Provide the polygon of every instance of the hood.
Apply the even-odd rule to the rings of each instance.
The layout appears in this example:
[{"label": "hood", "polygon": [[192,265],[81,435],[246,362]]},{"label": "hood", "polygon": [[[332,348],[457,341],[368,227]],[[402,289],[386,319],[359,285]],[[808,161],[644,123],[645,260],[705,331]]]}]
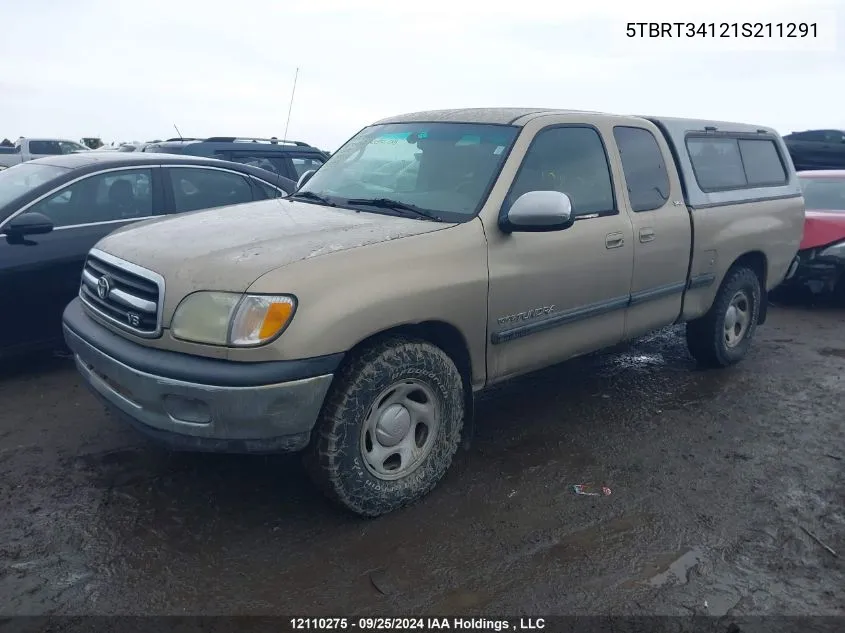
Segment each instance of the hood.
[{"label": "hood", "polygon": [[798,250],[814,248],[845,240],[845,211],[834,211],[814,210],[805,212],[804,235]]},{"label": "hood", "polygon": [[258,277],[272,270],[297,261],[348,249],[449,228],[450,224],[334,208],[292,200],[280,199],[223,207],[129,225],[110,234],[97,244],[97,248],[156,272],[168,279],[181,282],[196,289],[243,291]]}]

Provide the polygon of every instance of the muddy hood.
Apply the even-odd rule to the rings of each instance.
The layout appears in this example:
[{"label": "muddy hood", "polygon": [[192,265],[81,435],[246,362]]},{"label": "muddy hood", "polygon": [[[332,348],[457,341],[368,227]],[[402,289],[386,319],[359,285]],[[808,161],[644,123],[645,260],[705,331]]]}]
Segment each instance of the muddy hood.
[{"label": "muddy hood", "polygon": [[804,234],[799,249],[801,250],[823,246],[840,241],[845,240],[845,211],[807,211],[805,215]]},{"label": "muddy hood", "polygon": [[449,224],[334,208],[282,199],[218,208],[135,224],[119,230],[102,239],[97,245],[99,249],[154,271],[184,287],[238,291],[245,291],[255,279],[272,270],[294,262],[348,249],[425,233],[447,228]]}]

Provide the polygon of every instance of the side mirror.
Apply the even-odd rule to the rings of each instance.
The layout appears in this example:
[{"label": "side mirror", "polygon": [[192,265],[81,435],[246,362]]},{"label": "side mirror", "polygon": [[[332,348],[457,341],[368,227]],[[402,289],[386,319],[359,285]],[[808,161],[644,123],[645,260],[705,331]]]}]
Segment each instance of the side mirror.
[{"label": "side mirror", "polygon": [[297,182],[297,189],[299,189],[307,183],[316,172],[316,170],[308,170],[301,175]]},{"label": "side mirror", "polygon": [[555,191],[532,191],[521,195],[511,206],[500,224],[503,231],[508,232],[545,232],[562,230],[570,227],[574,222],[571,201],[568,195]]},{"label": "side mirror", "polygon": [[54,224],[46,215],[36,212],[29,212],[20,214],[9,222],[5,227],[5,233],[11,237],[22,237],[28,235],[45,234],[50,232],[54,229]]}]

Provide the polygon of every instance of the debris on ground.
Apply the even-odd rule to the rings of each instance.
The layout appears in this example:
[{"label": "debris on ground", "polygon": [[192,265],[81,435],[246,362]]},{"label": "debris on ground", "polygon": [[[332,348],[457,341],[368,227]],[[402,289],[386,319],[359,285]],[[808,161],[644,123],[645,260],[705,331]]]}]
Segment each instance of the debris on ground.
[{"label": "debris on ground", "polygon": [[586,496],[607,496],[611,495],[611,490],[608,486],[603,486],[597,491],[593,489],[592,484],[577,484],[572,486],[574,494]]},{"label": "debris on ground", "polygon": [[821,542],[820,538],[804,527],[803,526],[799,526],[804,532],[818,544],[827,551],[834,557],[838,558],[838,555],[836,551],[822,541]]},{"label": "debris on ground", "polygon": [[369,572],[369,579],[372,586],[380,593],[386,596],[392,593],[392,587],[386,571],[385,569],[376,569]]}]

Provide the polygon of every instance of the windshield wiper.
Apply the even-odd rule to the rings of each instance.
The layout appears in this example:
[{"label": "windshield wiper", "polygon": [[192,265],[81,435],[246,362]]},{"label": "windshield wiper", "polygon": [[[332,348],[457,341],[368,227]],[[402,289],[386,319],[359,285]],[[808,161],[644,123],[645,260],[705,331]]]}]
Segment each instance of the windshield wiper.
[{"label": "windshield wiper", "polygon": [[355,198],[346,200],[346,204],[357,206],[368,206],[387,209],[404,213],[408,217],[412,217],[423,218],[436,221],[441,222],[441,218],[432,212],[414,205],[387,198],[374,198],[370,199],[364,198]]},{"label": "windshield wiper", "polygon": [[296,192],[287,197],[294,199],[298,199],[311,200],[327,206],[335,207],[338,205],[325,197],[310,191],[304,191],[302,192]]}]

